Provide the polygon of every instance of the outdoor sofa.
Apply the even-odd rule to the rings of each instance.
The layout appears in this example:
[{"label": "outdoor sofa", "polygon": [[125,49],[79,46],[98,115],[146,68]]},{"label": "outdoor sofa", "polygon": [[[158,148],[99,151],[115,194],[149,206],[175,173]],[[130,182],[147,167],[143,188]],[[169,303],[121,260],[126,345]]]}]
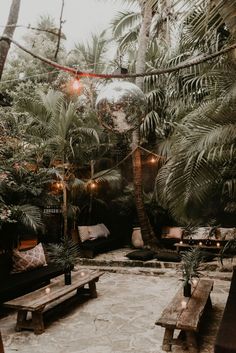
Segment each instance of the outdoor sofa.
[{"label": "outdoor sofa", "polygon": [[101,223],[96,223],[98,224],[86,225],[78,226],[79,244],[79,250],[82,257],[88,258],[92,258],[101,253],[105,253],[113,250],[121,248],[124,244],[124,232],[120,232],[110,226],[109,229],[105,224]]},{"label": "outdoor sofa", "polygon": [[[41,265],[38,259],[35,263],[35,269],[31,255],[34,249],[34,253],[41,251],[42,247],[39,243],[37,246],[32,249],[27,250],[23,251],[15,250],[11,251],[9,250],[2,250],[0,257],[0,303],[7,301],[32,291],[40,287],[49,283],[50,279],[62,274],[64,272],[63,269],[59,268],[54,264],[50,263],[48,260]],[[14,251],[18,254],[20,254],[20,261],[21,267],[18,272],[13,272],[15,263],[13,263],[13,255]],[[31,264],[26,271],[23,266],[27,266],[27,260],[31,261]]]}]

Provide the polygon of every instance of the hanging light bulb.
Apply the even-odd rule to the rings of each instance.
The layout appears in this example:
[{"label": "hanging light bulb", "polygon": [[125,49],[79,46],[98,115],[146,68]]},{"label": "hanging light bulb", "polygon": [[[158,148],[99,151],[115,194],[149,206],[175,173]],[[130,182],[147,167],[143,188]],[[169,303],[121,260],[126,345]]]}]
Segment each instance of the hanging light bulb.
[{"label": "hanging light bulb", "polygon": [[150,161],[150,163],[154,164],[155,162],[156,164],[157,160],[154,156],[152,156],[149,161]]},{"label": "hanging light bulb", "polygon": [[77,78],[72,78],[68,83],[66,86],[67,86],[67,90],[68,90],[70,94],[80,94],[81,91],[83,87],[81,81],[76,77]]},{"label": "hanging light bulb", "polygon": [[81,84],[79,80],[78,79],[74,79],[72,83],[72,88],[76,91],[80,89],[81,88]]},{"label": "hanging light bulb", "polygon": [[90,188],[93,189],[95,189],[97,187],[96,183],[92,181],[90,184]]}]

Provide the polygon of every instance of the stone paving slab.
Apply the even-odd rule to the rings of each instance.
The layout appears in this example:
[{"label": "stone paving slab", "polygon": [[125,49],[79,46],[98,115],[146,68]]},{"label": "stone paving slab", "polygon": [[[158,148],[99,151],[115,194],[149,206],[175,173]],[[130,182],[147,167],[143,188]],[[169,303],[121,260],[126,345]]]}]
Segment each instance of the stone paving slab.
[{"label": "stone paving slab", "polygon": [[[107,272],[102,276],[97,284],[98,298],[86,300],[79,303],[74,301],[70,306],[60,305],[51,320],[46,320],[46,330],[44,334],[36,336],[32,331],[14,332],[16,318],[16,312],[10,312],[7,316],[0,318],[0,325],[6,353],[18,352],[23,353],[123,353],[162,353],[161,347],[164,329],[154,324],[164,308],[172,298],[181,283],[176,272],[172,271],[160,276],[147,276],[142,274]],[[230,282],[215,278],[212,295],[213,309],[204,326],[201,336],[201,344],[200,353],[213,353],[213,345],[228,293]],[[184,353],[183,347],[173,346],[173,353]]]}]

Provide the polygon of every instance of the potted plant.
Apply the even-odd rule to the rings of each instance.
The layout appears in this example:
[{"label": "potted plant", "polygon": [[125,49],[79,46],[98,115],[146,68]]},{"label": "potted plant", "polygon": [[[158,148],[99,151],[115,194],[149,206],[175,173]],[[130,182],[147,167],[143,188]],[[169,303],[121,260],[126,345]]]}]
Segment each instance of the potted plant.
[{"label": "potted plant", "polygon": [[55,263],[58,267],[63,268],[64,271],[65,285],[67,285],[71,284],[71,271],[76,263],[78,258],[78,245],[72,241],[72,240],[67,237],[64,237],[60,243],[50,244],[48,246],[48,254],[50,258],[51,262]]},{"label": "potted plant", "polygon": [[200,266],[203,260],[203,256],[202,251],[197,246],[196,248],[192,248],[189,250],[181,253],[181,263],[183,286],[183,294],[186,298],[191,296],[191,286],[193,278],[198,278],[200,274],[199,269],[200,271]]}]

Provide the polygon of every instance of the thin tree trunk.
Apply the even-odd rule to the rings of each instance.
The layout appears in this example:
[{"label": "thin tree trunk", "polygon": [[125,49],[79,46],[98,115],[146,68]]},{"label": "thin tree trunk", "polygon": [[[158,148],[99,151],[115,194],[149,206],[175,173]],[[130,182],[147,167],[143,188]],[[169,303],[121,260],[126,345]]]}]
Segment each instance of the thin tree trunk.
[{"label": "thin tree trunk", "polygon": [[[3,34],[4,35],[9,36],[7,37],[12,38],[16,27],[14,25],[18,24],[17,23],[20,7],[21,0],[12,0],[12,2],[6,27],[5,28]],[[0,44],[0,81],[2,76],[2,75],[4,67],[10,46],[11,43],[7,41],[1,41]]]},{"label": "thin tree trunk", "polygon": [[64,7],[64,0],[62,0],[61,11],[60,16],[60,20],[58,34],[58,38],[57,45],[54,57],[56,62],[57,59],[57,57],[60,47],[61,37],[62,27],[63,21],[62,19]]},{"label": "thin tree trunk", "polygon": [[[132,145],[133,153],[132,158],[133,172],[134,190],[135,200],[139,222],[143,239],[145,245],[150,245],[154,243],[156,239],[155,235],[153,231],[146,212],[144,205],[143,198],[142,175],[142,167],[141,152],[139,146],[140,141],[139,130],[134,130],[132,137]],[[141,4],[143,19],[139,35],[138,46],[138,50],[136,66],[136,73],[145,72],[146,58],[146,53],[149,37],[149,33],[152,17],[152,10],[150,6],[143,1]],[[141,89],[143,89],[143,77],[137,77],[136,82],[137,86]]]}]

